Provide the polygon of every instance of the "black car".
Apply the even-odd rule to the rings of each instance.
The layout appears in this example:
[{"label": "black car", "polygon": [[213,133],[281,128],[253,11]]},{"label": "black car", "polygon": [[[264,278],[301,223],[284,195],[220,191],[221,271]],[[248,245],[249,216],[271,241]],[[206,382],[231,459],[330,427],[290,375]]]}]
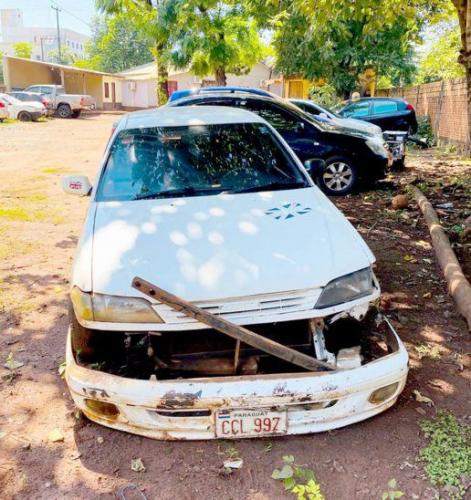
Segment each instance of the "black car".
[{"label": "black car", "polygon": [[[328,195],[346,195],[356,188],[361,181],[373,181],[384,177],[391,158],[382,141],[376,136],[356,131],[346,131],[340,127],[320,122],[288,102],[273,98],[243,94],[220,94],[214,93],[187,97],[168,104],[173,107],[196,105],[207,105],[239,107],[250,111],[262,117],[276,129],[306,166],[313,178]],[[324,159],[322,171],[313,171],[312,166],[322,163],[309,160]]]},{"label": "black car", "polygon": [[349,103],[344,107],[338,111],[339,115],[345,118],[352,118],[364,120],[377,125],[384,131],[404,131],[414,135],[417,131],[418,127],[415,110],[405,99],[398,98],[369,97],[371,98],[363,98]]}]

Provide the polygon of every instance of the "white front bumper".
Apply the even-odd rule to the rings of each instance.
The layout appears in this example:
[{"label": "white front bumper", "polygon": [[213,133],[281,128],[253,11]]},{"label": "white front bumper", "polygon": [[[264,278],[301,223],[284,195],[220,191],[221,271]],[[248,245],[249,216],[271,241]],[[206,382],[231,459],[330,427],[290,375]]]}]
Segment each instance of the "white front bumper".
[{"label": "white front bumper", "polygon": [[[75,403],[90,419],[109,427],[157,439],[170,440],[215,439],[215,411],[222,409],[244,409],[275,408],[287,410],[288,420],[288,434],[297,434],[319,432],[345,426],[376,415],[393,405],[404,388],[408,371],[408,352],[391,326],[390,341],[394,352],[357,368],[345,371],[265,375],[150,381],[125,378],[79,366],[74,359],[69,338],[67,348],[66,380]],[[89,410],[85,403],[85,398],[112,403],[118,407],[120,413],[114,418],[106,418]],[[376,389],[398,382],[395,394],[380,404],[372,404],[367,399]]]}]

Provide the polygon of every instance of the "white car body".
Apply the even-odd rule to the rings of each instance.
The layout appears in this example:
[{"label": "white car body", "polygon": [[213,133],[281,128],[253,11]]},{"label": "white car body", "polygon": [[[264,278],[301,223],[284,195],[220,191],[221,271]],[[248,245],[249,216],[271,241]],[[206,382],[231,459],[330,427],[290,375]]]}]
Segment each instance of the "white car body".
[{"label": "white car body", "polygon": [[0,94],[0,101],[4,104],[10,118],[15,119],[19,118],[22,112],[27,112],[32,119],[36,119],[47,115],[47,110],[42,103],[34,101],[26,101],[24,102],[6,94]]},{"label": "white car body", "polygon": [[[261,192],[129,201],[95,202],[96,185],[91,194],[91,202],[73,266],[72,285],[84,292],[125,297],[143,297],[130,284],[138,276],[239,325],[267,324],[292,320],[348,316],[363,318],[372,302],[379,298],[380,290],[376,280],[370,296],[318,310],[316,303],[327,284],[338,278],[372,266],[375,259],[365,242],[340,212],[313,183],[297,158],[280,136],[270,127],[308,181],[308,188]],[[287,412],[287,433],[304,433],[332,429],[375,415],[394,404],[404,385],[407,374],[407,353],[388,322],[391,353],[385,357],[348,371],[224,377],[157,381],[127,379],[81,366],[74,357],[69,338],[66,377],[73,399],[89,418],[111,427],[160,439],[208,439],[217,437],[217,409],[265,409],[277,404]],[[199,124],[266,123],[263,119],[243,109],[202,107],[162,108],[155,111],[132,113],[119,122],[105,154],[103,170],[114,138],[124,129],[185,126]],[[207,326],[176,312],[153,299],[148,299],[164,323],[123,323],[76,319],[85,327],[93,330],[131,332],[198,330]],[[86,402],[89,398],[118,405],[120,414],[111,420],[91,411]],[[381,404],[368,403],[368,399],[373,390],[396,383],[394,394]],[[155,408],[183,411],[208,410],[208,415],[173,418],[159,413]],[[66,190],[87,193],[90,187],[81,178],[66,178]],[[324,405],[335,399],[341,403],[322,410],[299,407],[299,402]]]}]

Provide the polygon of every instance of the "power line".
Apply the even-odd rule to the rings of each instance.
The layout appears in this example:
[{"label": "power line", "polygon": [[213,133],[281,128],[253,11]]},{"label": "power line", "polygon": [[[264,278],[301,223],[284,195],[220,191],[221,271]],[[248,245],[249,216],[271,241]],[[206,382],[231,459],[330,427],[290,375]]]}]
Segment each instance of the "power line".
[{"label": "power line", "polygon": [[92,27],[90,23],[81,18],[72,12],[65,8],[55,0],[50,0],[51,2],[52,3],[56,5],[56,8],[59,8],[73,17],[86,25],[90,28]]}]

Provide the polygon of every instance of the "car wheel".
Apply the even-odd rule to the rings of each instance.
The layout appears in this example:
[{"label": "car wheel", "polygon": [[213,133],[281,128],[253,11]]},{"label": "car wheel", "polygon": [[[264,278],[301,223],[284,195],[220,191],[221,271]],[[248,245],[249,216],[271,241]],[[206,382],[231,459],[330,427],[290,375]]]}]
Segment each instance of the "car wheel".
[{"label": "car wheel", "polygon": [[27,121],[31,121],[32,119],[32,117],[30,113],[25,111],[23,111],[18,114],[18,119],[25,122]]},{"label": "car wheel", "polygon": [[67,104],[60,104],[57,109],[57,113],[60,118],[70,118],[72,114],[72,111],[69,105]]},{"label": "car wheel", "polygon": [[325,168],[321,175],[319,177],[319,183],[322,190],[327,194],[333,196],[342,196],[351,193],[356,185],[357,181],[357,169],[350,159],[343,157],[334,157],[327,160]]},{"label": "car wheel", "polygon": [[81,110],[76,110],[78,111],[73,111],[71,115],[72,118],[79,118],[81,114]]}]

